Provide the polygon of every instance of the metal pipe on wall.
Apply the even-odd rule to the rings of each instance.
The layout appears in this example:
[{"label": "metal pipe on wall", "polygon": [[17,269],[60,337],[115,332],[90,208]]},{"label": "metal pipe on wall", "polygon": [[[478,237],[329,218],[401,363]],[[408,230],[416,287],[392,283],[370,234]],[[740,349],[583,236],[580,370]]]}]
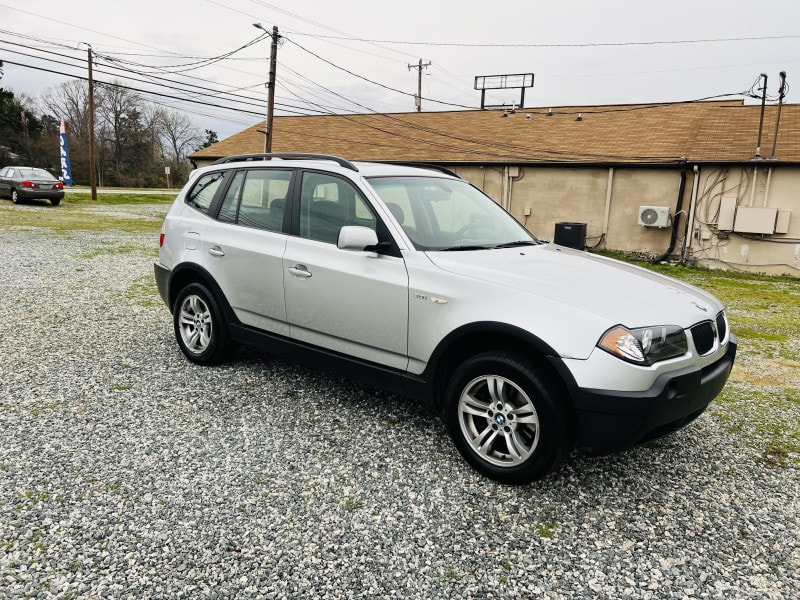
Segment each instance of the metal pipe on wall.
[{"label": "metal pipe on wall", "polygon": [[700,177],[700,169],[698,165],[693,165],[693,185],[691,194],[689,211],[687,217],[680,257],[681,264],[685,264],[687,253],[691,253],[692,235],[694,227],[695,213]]},{"label": "metal pipe on wall", "polygon": [[674,218],[672,224],[669,247],[667,249],[662,255],[651,259],[651,264],[655,264],[667,259],[670,256],[674,249],[677,241],[678,217],[682,210],[682,205],[687,174],[687,165],[684,158],[682,165],[678,195]]},{"label": "metal pipe on wall", "polygon": [[610,212],[610,208],[612,193],[612,189],[614,174],[614,168],[610,166],[608,173],[608,177],[606,195],[604,218],[602,234],[603,234],[603,240],[606,240],[609,227]]}]

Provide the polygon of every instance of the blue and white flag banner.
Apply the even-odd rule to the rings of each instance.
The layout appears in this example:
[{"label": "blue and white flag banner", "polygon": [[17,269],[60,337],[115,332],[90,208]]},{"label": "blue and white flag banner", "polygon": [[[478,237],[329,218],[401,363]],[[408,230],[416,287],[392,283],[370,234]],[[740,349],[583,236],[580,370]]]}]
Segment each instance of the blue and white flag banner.
[{"label": "blue and white flag banner", "polygon": [[61,179],[65,185],[73,186],[71,176],[71,170],[67,147],[67,143],[64,118],[62,116],[60,123],[60,152],[61,174]]}]

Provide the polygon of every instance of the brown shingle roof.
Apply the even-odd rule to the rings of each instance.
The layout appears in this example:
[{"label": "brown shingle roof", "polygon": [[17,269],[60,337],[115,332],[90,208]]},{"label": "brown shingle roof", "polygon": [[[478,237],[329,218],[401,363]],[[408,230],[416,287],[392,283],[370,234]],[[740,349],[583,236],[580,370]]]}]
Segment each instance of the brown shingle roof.
[{"label": "brown shingle roof", "polygon": [[[335,154],[355,160],[505,163],[632,163],[675,162],[684,157],[692,161],[732,162],[753,159],[757,146],[760,105],[744,105],[738,100],[677,104],[602,106],[553,108],[551,117],[546,109],[520,109],[504,118],[501,111],[475,111],[313,116],[279,116],[274,119],[273,151]],[[192,158],[210,158],[263,151],[263,122],[193,154]],[[800,161],[800,104],[783,105],[776,155],[780,161]],[[765,112],[760,156],[770,157],[778,107],[770,105]]]}]

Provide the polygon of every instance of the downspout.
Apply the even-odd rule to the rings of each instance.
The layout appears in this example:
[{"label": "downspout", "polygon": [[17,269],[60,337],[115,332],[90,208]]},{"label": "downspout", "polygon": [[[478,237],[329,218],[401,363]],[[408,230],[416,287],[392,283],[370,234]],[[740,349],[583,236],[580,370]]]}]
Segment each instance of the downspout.
[{"label": "downspout", "polygon": [[767,207],[770,187],[773,168],[770,166],[768,169],[768,173],[765,188],[764,196],[762,204],[763,207]]},{"label": "downspout", "polygon": [[610,211],[610,207],[612,195],[612,189],[614,174],[614,167],[609,167],[606,195],[604,218],[601,242],[606,240],[609,227]]},{"label": "downspout", "polygon": [[658,257],[651,259],[650,263],[655,264],[667,259],[672,253],[676,245],[678,229],[678,217],[682,209],[683,196],[685,191],[686,178],[687,174],[687,168],[686,159],[682,160],[681,176],[676,207],[675,212],[675,216],[673,220],[669,246],[665,253]]},{"label": "downspout", "polygon": [[511,206],[513,190],[513,183],[521,179],[524,175],[522,168],[517,166],[506,166],[504,169],[503,194],[503,206],[507,212],[511,212]]},{"label": "downspout", "polygon": [[686,221],[686,226],[684,232],[684,236],[682,244],[680,261],[681,265],[685,265],[687,253],[691,252],[692,237],[691,236],[694,226],[696,205],[700,176],[699,177],[700,169],[696,163],[693,167],[693,185],[689,210]]},{"label": "downspout", "polygon": [[753,176],[751,184],[752,185],[749,206],[753,206],[754,202],[755,194],[759,176],[759,171],[757,166],[753,166]]},{"label": "downspout", "polygon": [[502,202],[501,204],[504,209],[509,210],[509,199],[510,181],[509,166],[505,166],[503,169],[503,178],[501,196],[502,194]]}]

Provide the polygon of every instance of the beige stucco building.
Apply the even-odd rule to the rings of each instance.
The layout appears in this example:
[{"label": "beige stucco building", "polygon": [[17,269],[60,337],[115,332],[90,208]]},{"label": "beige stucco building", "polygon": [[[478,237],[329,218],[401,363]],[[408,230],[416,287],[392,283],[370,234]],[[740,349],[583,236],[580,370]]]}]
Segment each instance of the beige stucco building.
[{"label": "beige stucco building", "polygon": [[[520,109],[514,112],[486,111],[275,117],[272,146],[274,152],[308,152],[340,155],[352,160],[435,163],[447,167],[485,191],[541,239],[565,240],[565,232],[580,231],[582,245],[644,254],[657,259],[671,258],[714,267],[800,276],[800,104],[787,104],[782,107],[768,106],[762,115],[761,106],[726,101],[667,104]],[[223,156],[260,152],[264,147],[263,121],[189,157],[199,167]]]}]

